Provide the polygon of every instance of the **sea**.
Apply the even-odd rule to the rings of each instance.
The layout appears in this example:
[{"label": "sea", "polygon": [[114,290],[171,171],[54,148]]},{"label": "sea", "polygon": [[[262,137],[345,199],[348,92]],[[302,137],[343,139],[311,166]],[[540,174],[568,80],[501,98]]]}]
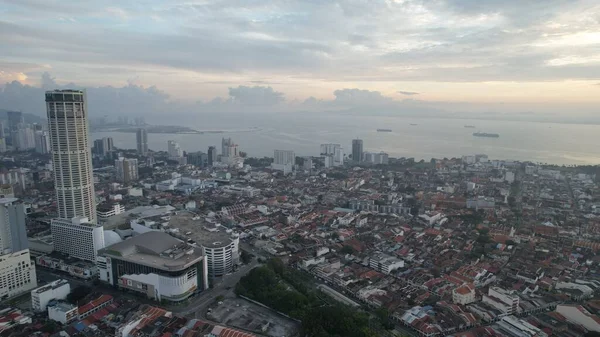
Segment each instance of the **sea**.
[{"label": "sea", "polygon": [[[205,115],[174,118],[151,123],[157,125],[175,125],[186,126],[201,131],[222,131],[222,133],[182,134],[148,134],[149,149],[166,151],[168,139],[177,141],[185,152],[206,151],[212,144],[220,151],[222,137],[229,137],[250,157],[272,157],[275,149],[295,151],[297,156],[317,156],[323,143],[340,143],[347,154],[351,152],[352,139],[358,138],[364,141],[364,151],[377,152],[384,151],[392,157],[403,157],[428,160],[432,158],[449,158],[475,154],[487,154],[490,159],[513,160],[562,165],[591,165],[600,164],[600,125],[572,124],[494,120],[367,116],[344,115],[329,113],[296,113],[268,114],[255,113],[251,114],[221,114],[217,116]],[[136,149],[136,133],[106,132],[92,132],[92,139],[112,137],[116,148]],[[473,137],[473,132],[498,133],[500,138]],[[391,129],[391,132],[378,132],[377,129]],[[475,128],[465,128],[466,124]]]}]

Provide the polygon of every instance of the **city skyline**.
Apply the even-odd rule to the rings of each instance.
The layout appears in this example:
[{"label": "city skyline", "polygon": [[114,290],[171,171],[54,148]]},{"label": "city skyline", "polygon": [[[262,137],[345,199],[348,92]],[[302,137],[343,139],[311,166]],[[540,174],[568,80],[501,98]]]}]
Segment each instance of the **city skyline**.
[{"label": "city skyline", "polygon": [[[383,1],[371,4],[354,1],[327,3],[293,1],[284,3],[241,4],[223,2],[205,3],[173,2],[142,6],[136,2],[118,5],[101,2],[65,7],[58,2],[42,7],[30,1],[0,3],[3,13],[1,42],[12,47],[1,59],[0,83],[6,83],[0,95],[0,107],[35,113],[41,103],[31,100],[31,91],[61,88],[69,85],[97,91],[99,101],[115,98],[104,111],[156,114],[161,111],[188,113],[207,111],[243,112],[248,111],[332,111],[352,109],[369,115],[373,107],[397,114],[426,112],[440,116],[450,113],[477,114],[496,114],[498,118],[510,118],[512,114],[533,113],[556,119],[568,114],[573,121],[591,119],[600,100],[597,46],[600,41],[600,25],[594,18],[600,11],[600,5],[593,1],[553,1],[549,3],[506,1],[477,2],[448,0],[432,2],[410,1]],[[62,32],[69,32],[72,39],[57,41]],[[201,46],[210,53],[197,51],[195,46]],[[42,52],[29,52],[34,45]],[[132,98],[126,103],[116,97]],[[84,50],[95,50],[91,55]]]}]

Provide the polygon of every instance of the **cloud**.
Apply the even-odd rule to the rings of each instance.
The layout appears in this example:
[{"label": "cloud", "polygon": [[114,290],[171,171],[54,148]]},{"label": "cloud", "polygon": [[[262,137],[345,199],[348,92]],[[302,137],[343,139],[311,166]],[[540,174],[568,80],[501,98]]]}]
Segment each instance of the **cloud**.
[{"label": "cloud", "polygon": [[337,104],[346,105],[358,105],[356,106],[375,105],[388,104],[393,101],[390,97],[383,96],[380,92],[376,91],[363,90],[356,88],[350,89],[343,89],[334,91],[335,100],[333,101]]},{"label": "cloud", "polygon": [[250,87],[241,85],[235,88],[229,88],[229,95],[232,102],[244,105],[274,105],[283,102],[285,99],[283,93],[275,91],[271,87],[257,86]]},{"label": "cloud", "polygon": [[397,91],[397,93],[408,96],[416,95],[420,95],[419,94],[418,92],[406,91]]}]

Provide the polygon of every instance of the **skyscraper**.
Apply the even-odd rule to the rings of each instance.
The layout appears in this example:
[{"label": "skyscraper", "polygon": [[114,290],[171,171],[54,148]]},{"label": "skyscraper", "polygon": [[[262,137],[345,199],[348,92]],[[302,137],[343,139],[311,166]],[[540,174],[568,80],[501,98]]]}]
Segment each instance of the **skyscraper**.
[{"label": "skyscraper", "polygon": [[121,182],[126,183],[138,180],[138,159],[130,159],[121,157],[115,160],[115,164],[117,175],[117,179]]},{"label": "skyscraper", "polygon": [[179,143],[173,140],[169,140],[168,143],[168,154],[170,158],[178,158],[183,156],[183,152],[181,148],[180,147]]},{"label": "skyscraper", "polygon": [[144,156],[148,153],[147,134],[147,130],[143,128],[139,128],[136,133],[137,146],[137,150],[140,155],[144,155]]},{"label": "skyscraper", "polygon": [[35,134],[35,146],[36,152],[41,154],[45,154],[49,153],[49,141],[47,132],[43,131],[36,131]]},{"label": "skyscraper", "polygon": [[213,165],[217,160],[217,151],[215,146],[209,146],[208,151],[208,166],[213,166]]},{"label": "skyscraper", "polygon": [[227,157],[228,156],[229,148],[233,143],[231,139],[232,138],[222,138],[222,150],[221,154],[223,157]]},{"label": "skyscraper", "polygon": [[10,131],[11,131],[19,129],[20,125],[24,123],[22,112],[18,111],[9,111],[7,112],[8,122],[8,127]]},{"label": "skyscraper", "polygon": [[362,162],[363,148],[363,140],[359,139],[356,139],[352,140],[352,160],[359,163]]},{"label": "skyscraper", "polygon": [[28,249],[28,241],[26,232],[25,215],[25,206],[16,198],[0,198],[0,254],[5,254],[9,252],[15,252]]},{"label": "skyscraper", "polygon": [[274,161],[271,166],[272,169],[282,171],[286,174],[291,172],[295,164],[295,155],[294,151],[288,150],[274,150]]},{"label": "skyscraper", "polygon": [[59,218],[69,220],[75,217],[87,217],[91,223],[96,223],[95,195],[92,170],[91,152],[89,139],[87,107],[84,91],[76,90],[56,90],[46,92],[47,117],[54,171],[55,187],[57,198],[57,205]]}]

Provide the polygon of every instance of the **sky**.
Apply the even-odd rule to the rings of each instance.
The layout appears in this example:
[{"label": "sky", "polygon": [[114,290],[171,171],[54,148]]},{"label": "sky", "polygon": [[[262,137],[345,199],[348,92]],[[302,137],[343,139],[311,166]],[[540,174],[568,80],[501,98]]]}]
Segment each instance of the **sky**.
[{"label": "sky", "polygon": [[[334,1],[312,0],[212,0],[124,1],[0,0],[0,108],[43,114],[43,90],[68,87],[87,88],[97,96],[89,101],[104,102],[103,113],[155,113],[209,111],[237,112],[242,111],[352,111],[363,114],[405,114],[547,119],[580,122],[600,122],[600,2],[596,0],[359,0]],[[129,102],[112,102],[125,96]]]}]

